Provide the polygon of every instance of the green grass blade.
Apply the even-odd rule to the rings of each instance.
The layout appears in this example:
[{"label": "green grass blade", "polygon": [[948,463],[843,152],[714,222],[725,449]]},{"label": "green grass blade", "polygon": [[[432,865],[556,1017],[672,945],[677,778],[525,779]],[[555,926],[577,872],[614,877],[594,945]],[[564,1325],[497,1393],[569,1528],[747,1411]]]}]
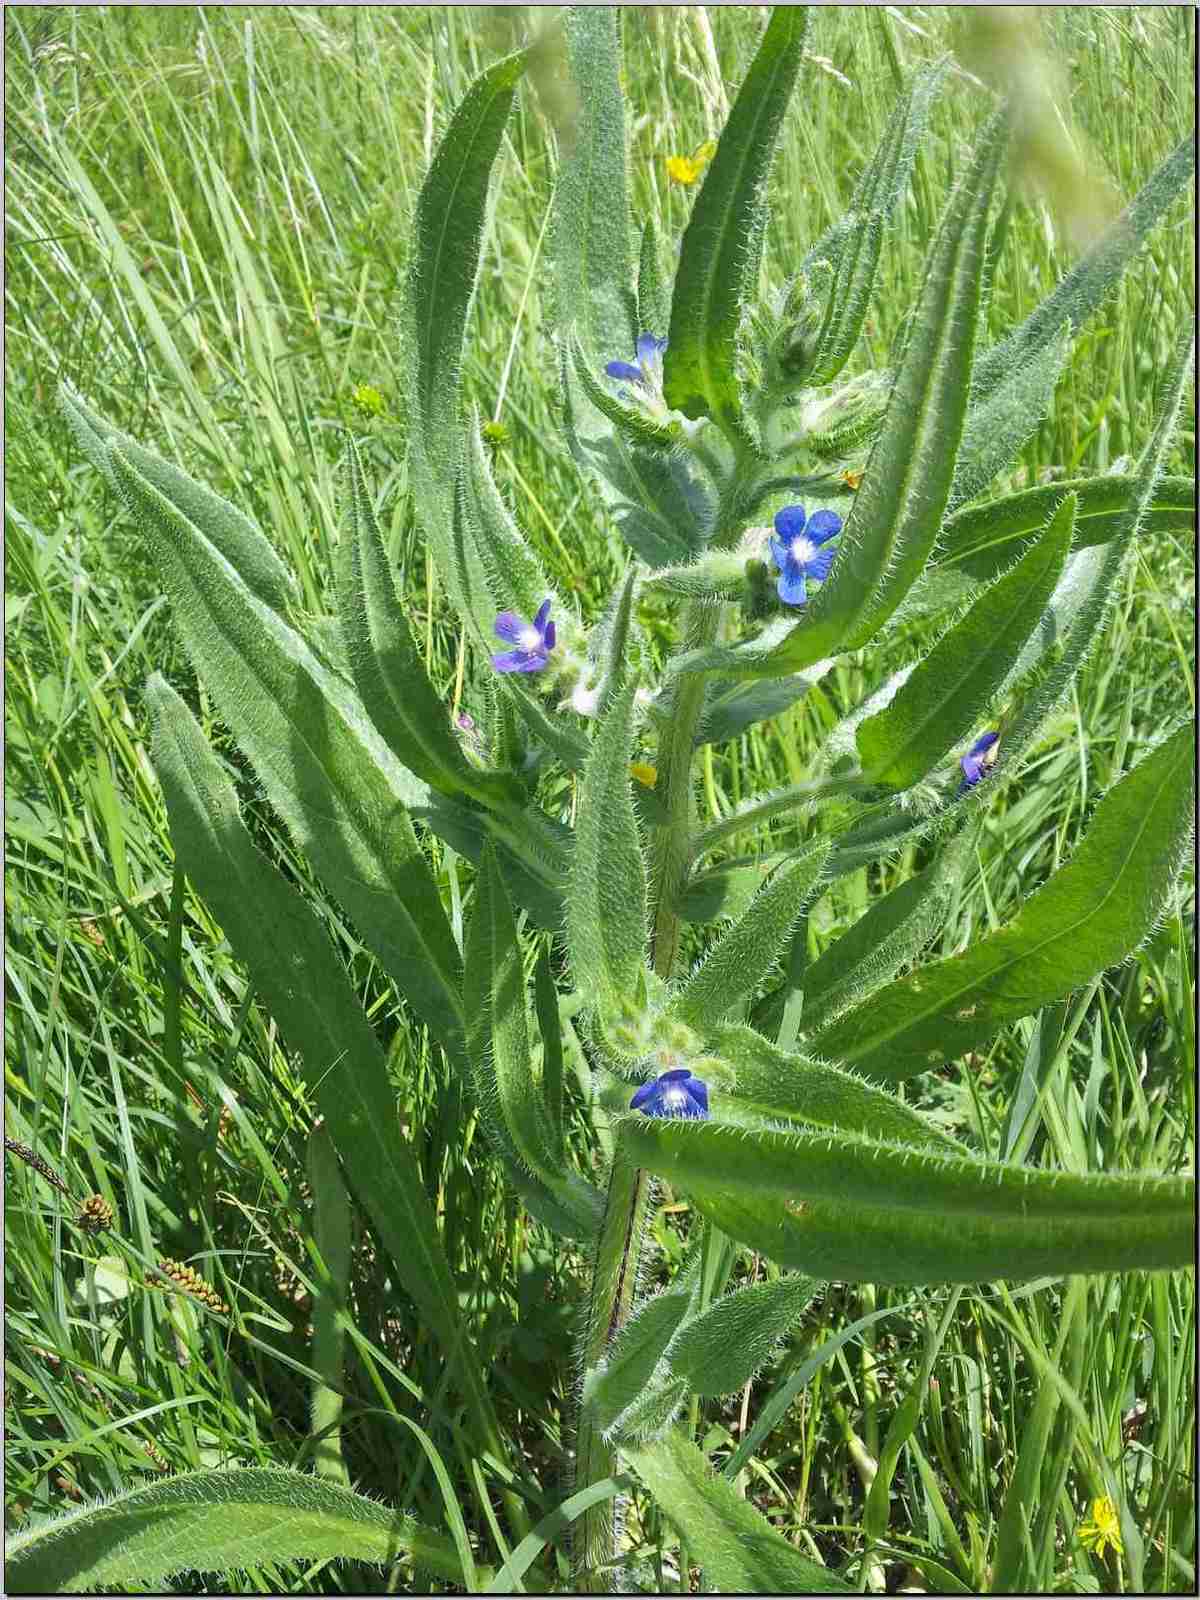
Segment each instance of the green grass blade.
[{"label": "green grass blade", "polygon": [[748,295],[755,288],[758,260],[757,241],[766,223],[764,190],[778,138],[801,63],[808,20],[806,6],[776,6],[727,122],[684,234],[673,293],[667,351],[664,358],[664,393],[668,404],[690,418],[711,417],[735,437],[746,433],[736,369],[738,334]]},{"label": "green grass blade", "polygon": [[350,1480],[343,1457],[341,1431],[345,1377],[343,1357],[345,1334],[340,1318],[345,1309],[351,1268],[352,1234],[351,1208],[332,1140],[322,1120],[311,1130],[306,1149],[306,1167],[313,1198],[313,1236],[329,1276],[319,1284],[312,1311],[311,1364],[323,1381],[314,1384],[311,1399],[311,1429],[314,1437],[313,1460],[316,1471],[350,1488]]},{"label": "green grass blade", "polygon": [[904,977],[806,1042],[813,1050],[851,1064],[875,1078],[898,1081],[973,1049],[1008,1023],[1058,999],[1129,954],[1150,933],[1169,898],[1186,851],[1194,819],[1194,766],[1191,728],[1185,726],[1166,738],[1103,798],[1073,859],[1027,900],[1010,923],[973,944],[969,950]]},{"label": "green grass blade", "polygon": [[1195,139],[1189,136],[1163,161],[1122,214],[1049,295],[1019,327],[979,356],[972,384],[972,404],[978,406],[1014,373],[1023,369],[1033,357],[1057,337],[1065,321],[1077,332],[1115,287],[1159,220],[1184,190],[1195,169]]}]

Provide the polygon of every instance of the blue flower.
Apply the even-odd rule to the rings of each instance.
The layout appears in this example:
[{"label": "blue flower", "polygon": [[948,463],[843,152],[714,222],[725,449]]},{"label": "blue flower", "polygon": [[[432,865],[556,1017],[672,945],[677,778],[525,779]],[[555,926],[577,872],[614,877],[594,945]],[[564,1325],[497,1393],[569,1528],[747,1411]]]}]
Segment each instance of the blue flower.
[{"label": "blue flower", "polygon": [[999,739],[999,731],[989,730],[980,736],[965,755],[960,758],[960,765],[964,775],[958,790],[960,795],[980,782],[983,777],[987,775],[996,759],[994,751]]},{"label": "blue flower", "polygon": [[548,598],[542,604],[532,622],[527,623],[513,612],[507,611],[500,613],[495,620],[494,631],[499,638],[514,645],[514,650],[492,655],[492,664],[495,670],[502,673],[515,672],[527,673],[540,671],[545,667],[556,642],[555,624],[548,619],[552,601]]},{"label": "blue flower", "polygon": [[776,535],[770,539],[771,554],[780,572],[777,588],[780,599],[787,605],[798,606],[806,602],[806,583],[808,579],[823,581],[828,573],[836,552],[821,548],[841,531],[843,524],[837,513],[821,509],[807,519],[804,507],[797,505],[782,508],[774,518]]},{"label": "blue flower", "polygon": [[709,1115],[707,1085],[700,1079],[693,1076],[687,1068],[669,1070],[638,1089],[631,1099],[630,1109],[640,1110],[648,1116],[675,1118],[707,1119]]},{"label": "blue flower", "polygon": [[636,345],[637,364],[618,360],[608,362],[604,370],[611,377],[635,383],[648,393],[656,396],[661,393],[662,373],[662,354],[668,345],[666,340],[656,338],[653,334],[643,333],[638,337]]}]

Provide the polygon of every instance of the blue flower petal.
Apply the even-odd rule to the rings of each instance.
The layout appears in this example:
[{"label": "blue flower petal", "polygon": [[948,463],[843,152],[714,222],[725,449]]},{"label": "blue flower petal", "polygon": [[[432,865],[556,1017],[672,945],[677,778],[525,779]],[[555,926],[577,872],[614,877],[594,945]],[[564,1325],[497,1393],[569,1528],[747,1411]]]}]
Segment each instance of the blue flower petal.
[{"label": "blue flower petal", "polygon": [[646,332],[640,335],[637,340],[636,351],[639,362],[644,364],[654,362],[665,349],[668,342],[664,339],[660,340],[651,333]]},{"label": "blue flower petal", "polygon": [[545,649],[548,653],[555,648],[556,642],[556,625],[553,621],[549,621],[546,626],[543,637]]},{"label": "blue flower petal", "polygon": [[511,611],[504,611],[497,616],[494,625],[494,631],[499,638],[511,643],[516,643],[528,625],[524,620]]},{"label": "blue flower petal", "polygon": [[818,550],[810,560],[804,564],[804,570],[808,577],[817,581],[824,581],[833,563],[836,553],[833,549],[827,547]]},{"label": "blue flower petal", "polygon": [[769,546],[772,557],[777,567],[782,570],[789,564],[790,558],[787,547],[779,538],[772,536],[769,541]]},{"label": "blue flower petal", "polygon": [[804,569],[789,561],[779,578],[777,588],[780,599],[787,605],[796,606],[803,605],[806,601],[806,579]]},{"label": "blue flower petal", "polygon": [[835,536],[841,531],[843,524],[842,518],[834,511],[823,509],[815,512],[808,522],[806,530],[807,537],[815,544],[819,546]]},{"label": "blue flower petal", "polygon": [[995,745],[999,738],[999,730],[988,730],[971,746],[970,755],[974,757],[981,757]]},{"label": "blue flower petal", "polygon": [[529,653],[521,650],[515,650],[510,652],[492,655],[491,660],[494,670],[501,673],[521,672],[529,670],[526,663],[529,658]]},{"label": "blue flower petal", "polygon": [[690,1076],[688,1082],[689,1093],[699,1108],[699,1115],[707,1117],[709,1113],[708,1087],[704,1081],[694,1076]]},{"label": "blue flower petal", "polygon": [[630,1102],[630,1109],[640,1109],[655,1095],[658,1086],[656,1080],[651,1080],[640,1087],[633,1096]]},{"label": "blue flower petal", "polygon": [[805,531],[806,517],[804,506],[799,505],[783,507],[775,516],[774,525],[777,532],[784,541],[794,539]]},{"label": "blue flower petal", "polygon": [[643,383],[643,374],[640,368],[628,362],[615,360],[607,363],[605,369],[606,374],[614,378],[639,383]]},{"label": "blue flower petal", "polygon": [[552,599],[547,597],[539,608],[533,620],[533,625],[540,635],[545,635],[548,616],[552,605]]}]

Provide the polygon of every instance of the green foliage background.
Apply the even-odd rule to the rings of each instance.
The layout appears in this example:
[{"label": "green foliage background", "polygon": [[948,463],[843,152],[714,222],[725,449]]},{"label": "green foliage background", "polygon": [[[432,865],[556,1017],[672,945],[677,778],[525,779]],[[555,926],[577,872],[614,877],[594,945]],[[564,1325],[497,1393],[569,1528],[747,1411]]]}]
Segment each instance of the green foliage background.
[{"label": "green foliage background", "polygon": [[[147,758],[146,678],[161,670],[197,710],[224,755],[241,766],[185,663],[154,577],[111,496],[75,449],[52,399],[65,376],[104,414],[252,513],[299,576],[315,627],[331,607],[344,427],[361,435],[369,488],[432,678],[469,711],[480,661],[459,635],[407,510],[397,311],[413,199],[434,141],[469,80],[535,18],[514,8],[7,8],[6,578],[7,892],[6,1130],[45,1154],[77,1194],[104,1193],[133,1252],[191,1260],[240,1311],[239,1331],[144,1289],[29,1168],[10,1163],[6,1214],[8,1521],[139,1482],[149,1440],[171,1467],[310,1464],[310,1367],[332,1362],[318,1240],[324,1168],[305,1165],[312,1115],[270,1021],[203,905],[174,873],[163,802]],[[977,1589],[998,1572],[1068,1587],[1110,1587],[1113,1567],[1080,1549],[1074,1529],[1092,1497],[1117,1486],[1128,1509],[1121,1577],[1132,1588],[1194,1584],[1194,1281],[1177,1275],[1088,1279],[1082,1303],[1053,1284],[1026,1293],[829,1290],[747,1396],[706,1404],[700,1439],[720,1463],[765,1406],[778,1413],[741,1465],[738,1483],[788,1537],[829,1562],[863,1550],[868,1527],[884,1569]],[[510,1198],[438,1049],[408,1017],[252,787],[241,796],[261,842],[320,906],[387,1050],[399,1102],[487,1368],[512,1467],[557,1504],[578,1264]],[[1050,1142],[1060,1167],[1177,1170],[1190,1161],[1194,1054],[1190,914],[1184,900],[1134,961],[922,1088],[923,1104],[989,1154],[1005,1155],[1011,1108],[1039,1076],[1047,1086],[1031,1139]],[[522,93],[502,153],[465,378],[469,397],[505,427],[496,472],[553,578],[593,618],[612,594],[618,547],[558,439],[545,232],[555,147],[573,112],[548,58]],[[1010,917],[1020,898],[1072,852],[1097,793],[1194,700],[1188,543],[1159,534],[1143,543],[1109,630],[1023,781],[992,800],[1004,844],[987,834],[929,954],[949,953]],[[763,271],[775,286],[842,207],[910,70],[970,43],[965,9],[821,9],[776,167]],[[1102,471],[1146,442],[1162,367],[1193,302],[1192,215],[1179,204],[1074,347],[1052,414],[1021,452],[1020,482]],[[1123,204],[1191,125],[1195,14],[1185,8],[1050,8],[1046,32],[1065,126]],[[357,1210],[341,1285],[349,1315],[340,1446],[351,1480],[442,1528],[447,1501],[408,1417],[451,1455],[440,1358],[418,1313],[390,1284]],[[759,8],[688,8],[624,9],[634,211],[677,240],[693,193],[667,181],[663,159],[716,134],[760,32]],[[869,674],[845,660],[802,703],[705,758],[705,800],[714,821],[755,790],[795,780],[835,719],[913,651],[902,629]],[[982,115],[979,91],[952,72],[884,257],[861,365],[885,363],[942,203]],[[1028,196],[1018,201],[995,271],[987,343],[1027,315],[1075,257],[1062,218]],[[810,918],[810,957],[925,861],[914,851],[838,881]],[[673,1534],[636,1500],[627,1525],[652,1583],[672,1580]],[[338,1591],[380,1581],[370,1568],[254,1571],[255,1587]],[[451,1482],[483,1561],[503,1562],[486,1504],[501,1476]],[[458,936],[473,870],[435,840],[429,842]],[[813,1348],[880,1311],[803,1384],[790,1408],[777,1403]],[[667,1195],[655,1223],[663,1281],[679,1262],[681,1217]],[[1081,1406],[1047,1407],[1047,1367],[1064,1373]],[[579,1084],[567,1063],[567,1134],[582,1148]],[[942,1311],[951,1312],[931,1382],[921,1357]],[[1183,432],[1167,471],[1194,471],[1194,433]],[[664,638],[667,601],[645,601],[641,620]],[[360,383],[383,396],[381,416],[354,404]]]}]

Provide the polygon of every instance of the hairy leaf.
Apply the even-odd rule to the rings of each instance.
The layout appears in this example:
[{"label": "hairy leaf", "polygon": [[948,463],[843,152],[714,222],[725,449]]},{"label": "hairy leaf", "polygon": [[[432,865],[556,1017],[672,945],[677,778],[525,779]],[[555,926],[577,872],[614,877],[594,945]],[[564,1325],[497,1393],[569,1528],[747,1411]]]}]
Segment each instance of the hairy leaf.
[{"label": "hairy leaf", "polygon": [[677,1432],[668,1432],[658,1441],[637,1447],[626,1446],[623,1453],[704,1569],[705,1587],[717,1593],[749,1594],[851,1593],[850,1585],[796,1550],[725,1480],[713,1476],[702,1452]]},{"label": "hairy leaf", "polygon": [[1019,327],[980,355],[972,383],[972,405],[979,405],[1013,373],[1024,369],[1031,360],[1058,336],[1066,321],[1076,333],[1114,288],[1160,218],[1183,191],[1195,168],[1194,140],[1190,135],[1160,164],[1132,202],[1052,292]]},{"label": "hairy leaf", "polygon": [[555,264],[558,327],[562,331],[575,322],[589,357],[631,360],[638,331],[633,300],[624,96],[621,87],[620,11],[619,7],[576,5],[567,10],[565,28],[570,73],[580,92],[555,190],[551,245]]},{"label": "hairy leaf", "polygon": [[839,246],[833,255],[834,273],[811,370],[804,375],[805,384],[816,386],[830,383],[845,365],[860,335],[873,288],[883,239],[889,219],[908,182],[932,104],[948,64],[944,61],[919,68],[906,95],[898,102],[877,149],[856,186]]},{"label": "hairy leaf", "polygon": [[576,842],[567,897],[567,932],[576,987],[594,1004],[611,1005],[633,993],[646,956],[646,871],[629,783],[635,682],[630,680],[599,722],[583,778],[577,813]]},{"label": "hairy leaf", "polygon": [[[955,513],[943,526],[938,565],[959,567],[976,580],[989,582],[1029,548],[1064,495],[1075,494],[1077,501],[1074,546],[1076,550],[1110,542],[1120,530],[1134,485],[1133,475],[1127,474],[1068,480],[1017,492]],[[1143,534],[1193,531],[1196,518],[1196,494],[1194,481],[1184,477],[1163,477],[1158,479],[1138,530]]]},{"label": "hairy leaf", "polygon": [[1008,466],[1048,413],[1067,357],[1071,335],[1070,326],[1064,325],[1055,336],[1048,338],[1023,365],[1014,368],[981,399],[973,401],[968,412],[959,449],[949,501],[951,510],[979,495],[999,472]]},{"label": "hairy leaf", "polygon": [[855,1134],[744,1128],[711,1122],[625,1117],[618,1131],[625,1154],[691,1197],[701,1212],[731,1236],[783,1263],[824,1279],[889,1283],[987,1282],[996,1278],[1027,1279],[1044,1275],[1183,1267],[1193,1258],[1195,1185],[1191,1179],[1127,1174],[1077,1174],[1009,1166],[963,1153],[923,1149]]},{"label": "hairy leaf", "polygon": [[322,1478],[288,1470],[243,1468],[182,1473],[18,1531],[9,1538],[6,1553],[6,1587],[10,1593],[79,1593],[97,1589],[152,1590],[183,1571],[236,1572],[250,1564],[347,1560],[389,1564],[406,1555],[421,1569],[451,1583],[463,1583],[462,1563],[450,1539],[415,1522],[412,1517]]},{"label": "hairy leaf", "polygon": [[220,921],[291,1046],[298,1052],[302,1078],[317,1104],[353,1187],[394,1261],[398,1279],[426,1319],[483,1416],[489,1412],[480,1387],[477,1355],[465,1345],[455,1286],[443,1252],[435,1218],[414,1154],[400,1136],[397,1110],[382,1050],[313,910],[257,849],[242,822],[234,789],[189,710],[161,677],[153,676],[146,691],[154,719],[153,756],[166,798],[178,859]]},{"label": "hairy leaf", "polygon": [[1007,677],[1029,635],[1035,630],[1060,576],[1073,535],[1076,501],[1068,494],[1056,510],[1041,539],[1014,566],[979,597],[960,620],[941,636],[886,707],[858,725],[856,737],[865,779],[893,790],[905,790],[927,775],[944,756],[967,738]]},{"label": "hairy leaf", "polygon": [[591,1410],[596,1424],[604,1434],[621,1429],[621,1414],[637,1402],[651,1384],[666,1347],[691,1303],[691,1291],[675,1289],[655,1295],[639,1306],[612,1343],[601,1362],[584,1375],[583,1404]]},{"label": "hairy leaf", "polygon": [[178,629],[194,665],[296,841],[328,883],[412,1006],[456,1057],[461,1057],[462,1021],[459,956],[435,884],[405,808],[423,803],[429,790],[402,767],[374,730],[359,700],[340,677],[328,671],[283,619],[255,596],[181,505],[155,487],[115,443],[108,454],[116,481],[157,562]]},{"label": "hairy leaf", "polygon": [[[479,1106],[489,1134],[531,1212],[559,1233],[584,1239],[597,1230],[601,1212],[600,1198],[585,1180],[567,1175],[564,1151],[547,1114],[540,1087],[533,1075],[527,1025],[523,961],[513,915],[491,845],[484,850],[475,890],[476,901],[467,936],[464,993],[468,1023],[468,1047]],[[516,1166],[523,1163],[532,1181]]]},{"label": "hairy leaf", "polygon": [[819,1287],[815,1280],[799,1275],[787,1275],[773,1282],[745,1286],[721,1296],[705,1310],[683,1321],[666,1348],[665,1361],[671,1372],[700,1396],[714,1397],[739,1391],[767,1362],[782,1339],[808,1309]]},{"label": "hairy leaf", "polygon": [[775,7],[757,53],[734,104],[685,230],[675,281],[664,373],[666,403],[690,418],[713,417],[725,430],[742,437],[746,432],[736,370],[738,334],[748,295],[754,292],[759,240],[767,214],[764,190],[776,143],[800,66],[808,20],[806,6],[782,5]]},{"label": "hairy leaf", "polygon": [[460,437],[460,383],[463,341],[478,277],[491,171],[509,118],[517,85],[527,63],[526,52],[517,52],[492,65],[475,79],[454,113],[423,182],[416,205],[405,307],[407,343],[409,458],[417,514],[452,600],[463,617],[472,613],[453,546],[452,510]]},{"label": "hairy leaf", "polygon": [[795,856],[760,890],[741,918],[722,935],[687,981],[673,1002],[672,1011],[689,1025],[703,1029],[724,1017],[738,1002],[754,992],[776,960],[786,938],[818,884],[829,847],[824,844]]},{"label": "hairy leaf", "polygon": [[519,804],[523,797],[520,785],[507,775],[482,773],[468,764],[450,727],[449,712],[431,685],[399,602],[353,440],[347,440],[348,522],[339,544],[338,577],[340,628],[358,693],[376,729],[403,765],[437,789],[448,794],[467,793],[484,802]]},{"label": "hairy leaf", "polygon": [[299,597],[291,574],[262,533],[240,510],[150,451],[87,407],[79,395],[65,383],[59,389],[60,407],[81,450],[106,479],[112,491],[120,497],[120,489],[106,446],[117,445],[143,477],[185,514],[238,573],[249,590],[269,608],[284,616]]},{"label": "hairy leaf", "polygon": [[956,955],[903,978],[807,1041],[812,1050],[855,1065],[873,1077],[898,1081],[973,1049],[1007,1023],[1057,999],[1128,955],[1152,929],[1171,891],[1191,832],[1194,813],[1194,770],[1192,730],[1185,726],[1163,741],[1103,797],[1072,859],[1026,902],[1013,921]]},{"label": "hairy leaf", "polygon": [[711,1096],[713,1119],[761,1125],[766,1118],[781,1117],[843,1132],[852,1131],[915,1146],[957,1149],[956,1142],[934,1128],[925,1118],[890,1093],[844,1069],[829,1063],[780,1049],[750,1027],[733,1024],[710,1029],[707,1041],[720,1059],[733,1069],[733,1087],[728,1090],[714,1084]]}]

